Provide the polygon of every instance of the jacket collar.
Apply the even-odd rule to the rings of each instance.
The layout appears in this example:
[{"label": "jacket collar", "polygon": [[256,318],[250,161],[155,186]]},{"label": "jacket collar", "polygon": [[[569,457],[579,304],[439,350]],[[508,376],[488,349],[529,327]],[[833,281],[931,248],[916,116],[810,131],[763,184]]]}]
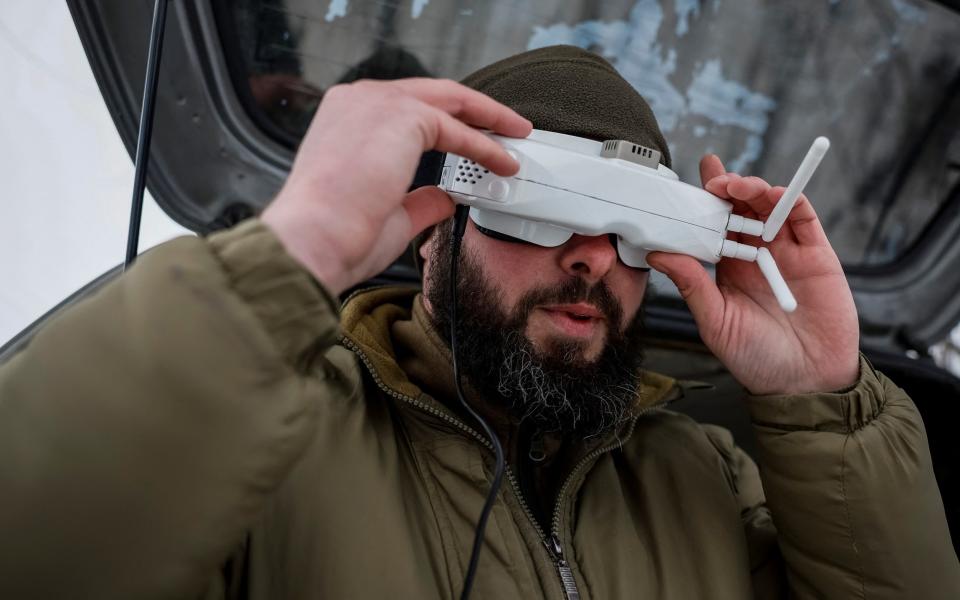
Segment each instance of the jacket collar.
[{"label": "jacket collar", "polygon": [[[456,395],[449,348],[430,325],[418,289],[409,287],[387,286],[362,290],[348,298],[341,311],[342,336],[364,353],[370,368],[383,385],[398,393],[432,405],[435,409],[453,413],[463,420]],[[632,409],[634,416],[679,394],[677,383],[672,378],[645,370],[642,375],[640,392]],[[500,433],[508,436],[516,427],[503,413],[487,405],[466,385],[468,400]],[[614,431],[609,437],[621,435],[621,431]],[[604,440],[594,440],[592,446]]]}]

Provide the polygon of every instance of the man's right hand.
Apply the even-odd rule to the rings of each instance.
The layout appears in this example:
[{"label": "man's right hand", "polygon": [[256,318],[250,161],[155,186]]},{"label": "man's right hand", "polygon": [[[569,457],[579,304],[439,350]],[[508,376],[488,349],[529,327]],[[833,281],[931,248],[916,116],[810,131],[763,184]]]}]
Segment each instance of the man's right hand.
[{"label": "man's right hand", "polygon": [[364,81],[332,87],[327,92],[301,144],[286,183],[262,215],[263,222],[275,232],[289,253],[307,268],[334,295],[381,272],[399,256],[417,233],[453,215],[454,204],[446,193],[433,186],[406,193],[422,153],[431,149],[458,154],[476,161],[502,177],[517,173],[518,165],[501,146],[474,127],[513,137],[526,137],[532,129],[531,123],[505,106],[476,91],[449,80],[407,79],[390,81]]}]

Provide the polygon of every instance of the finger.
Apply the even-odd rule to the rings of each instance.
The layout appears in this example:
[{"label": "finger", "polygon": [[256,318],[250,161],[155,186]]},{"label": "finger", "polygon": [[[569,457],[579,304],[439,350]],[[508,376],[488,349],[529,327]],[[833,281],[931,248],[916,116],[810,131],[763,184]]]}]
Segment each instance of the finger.
[{"label": "finger", "polygon": [[732,199],[738,200],[746,204],[758,215],[766,215],[772,210],[773,206],[770,202],[766,194],[771,187],[769,183],[758,177],[749,176],[749,177],[733,177],[726,188]]},{"label": "finger", "polygon": [[730,198],[726,199],[733,204],[733,212],[740,216],[753,219],[760,219],[760,217],[747,203],[736,199]]},{"label": "finger", "polygon": [[[804,194],[801,194],[788,216],[784,229],[789,229],[799,244],[819,246],[830,245],[820,221],[812,205]],[[769,202],[774,205],[778,202],[787,189],[778,185],[767,192]]]},{"label": "finger", "polygon": [[725,168],[718,156],[714,154],[707,154],[701,160],[699,166],[700,174],[702,185],[706,188],[709,181],[725,174],[726,172]]},{"label": "finger", "polygon": [[710,344],[722,327],[725,301],[721,292],[699,261],[690,256],[661,252],[652,252],[647,257],[647,261],[650,266],[670,278],[677,287],[690,309],[694,317],[705,343]]},{"label": "finger", "polygon": [[424,149],[434,149],[444,152],[450,152],[474,160],[500,176],[509,176],[515,174],[519,169],[519,163],[509,155],[504,147],[488,136],[438,109],[430,109],[433,113],[424,117],[426,139]]},{"label": "finger", "polygon": [[[770,192],[773,188],[763,179],[752,176],[744,177],[734,174],[730,174],[730,182],[727,189],[731,196],[729,200],[734,204],[734,212],[738,215],[763,221],[769,216],[773,209],[779,196],[773,197]],[[783,228],[777,236],[795,243],[797,242],[790,228]]]},{"label": "finger", "polygon": [[735,214],[749,218],[756,219],[757,215],[749,205],[741,200],[735,198],[730,194],[729,189],[730,184],[741,179],[739,175],[735,173],[726,173],[709,180],[705,186],[705,190],[716,196],[729,202],[733,205],[733,211]]},{"label": "finger", "polygon": [[454,215],[455,205],[449,195],[439,188],[434,186],[425,186],[407,194],[403,201],[403,207],[406,212],[410,222],[410,240],[427,228],[440,222]]},{"label": "finger", "polygon": [[[731,182],[740,179],[740,176],[734,173],[724,173],[713,177],[704,183],[704,189],[714,195],[729,202],[733,205],[733,212],[737,215],[753,219],[757,218],[755,212],[745,203],[732,197],[728,191],[728,187]],[[714,170],[708,165],[706,169],[704,164],[709,157],[705,157],[701,162],[701,177],[710,177]],[[727,238],[736,241],[740,241],[741,237],[739,233],[729,232]]]},{"label": "finger", "polygon": [[509,108],[486,95],[454,81],[442,79],[417,78],[395,80],[390,83],[418,99],[443,111],[459,120],[479,128],[488,129],[502,135],[514,137],[527,137],[532,129],[532,123]]},{"label": "finger", "polygon": [[729,174],[724,174],[713,178],[704,183],[704,189],[712,194],[721,198],[729,200],[731,196],[727,190],[731,177]]}]

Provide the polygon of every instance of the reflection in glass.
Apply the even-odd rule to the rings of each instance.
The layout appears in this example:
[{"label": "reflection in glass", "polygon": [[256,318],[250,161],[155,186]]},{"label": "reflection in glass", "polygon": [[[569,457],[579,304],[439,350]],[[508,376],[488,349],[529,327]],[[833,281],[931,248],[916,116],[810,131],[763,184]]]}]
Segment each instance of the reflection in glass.
[{"label": "reflection in glass", "polygon": [[303,133],[326,87],[361,77],[385,78],[430,75],[457,79],[482,66],[523,50],[560,43],[581,46],[603,55],[648,99],[671,146],[675,168],[686,182],[697,183],[700,155],[717,152],[731,170],[786,184],[814,136],[827,135],[834,145],[807,190],[844,264],[869,266],[893,262],[915,244],[941,207],[959,194],[960,159],[960,14],[939,4],[922,0],[789,0],[773,3],[756,0],[540,0],[536,2],[447,0],[237,0],[231,3],[232,22],[220,24],[236,32],[237,47],[227,51],[241,61],[255,105],[293,146]]}]

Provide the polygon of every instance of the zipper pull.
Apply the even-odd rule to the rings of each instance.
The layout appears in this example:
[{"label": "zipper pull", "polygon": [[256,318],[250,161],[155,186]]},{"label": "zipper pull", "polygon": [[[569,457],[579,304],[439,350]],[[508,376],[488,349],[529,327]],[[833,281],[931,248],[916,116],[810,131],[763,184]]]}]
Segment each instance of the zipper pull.
[{"label": "zipper pull", "polygon": [[538,429],[531,437],[530,444],[528,452],[528,456],[531,461],[538,464],[542,462],[546,459],[545,443],[544,442],[543,433]]},{"label": "zipper pull", "polygon": [[569,600],[580,600],[580,596],[572,570],[563,557],[563,552],[559,537],[554,533],[545,543],[553,558],[561,579],[566,599]]}]

